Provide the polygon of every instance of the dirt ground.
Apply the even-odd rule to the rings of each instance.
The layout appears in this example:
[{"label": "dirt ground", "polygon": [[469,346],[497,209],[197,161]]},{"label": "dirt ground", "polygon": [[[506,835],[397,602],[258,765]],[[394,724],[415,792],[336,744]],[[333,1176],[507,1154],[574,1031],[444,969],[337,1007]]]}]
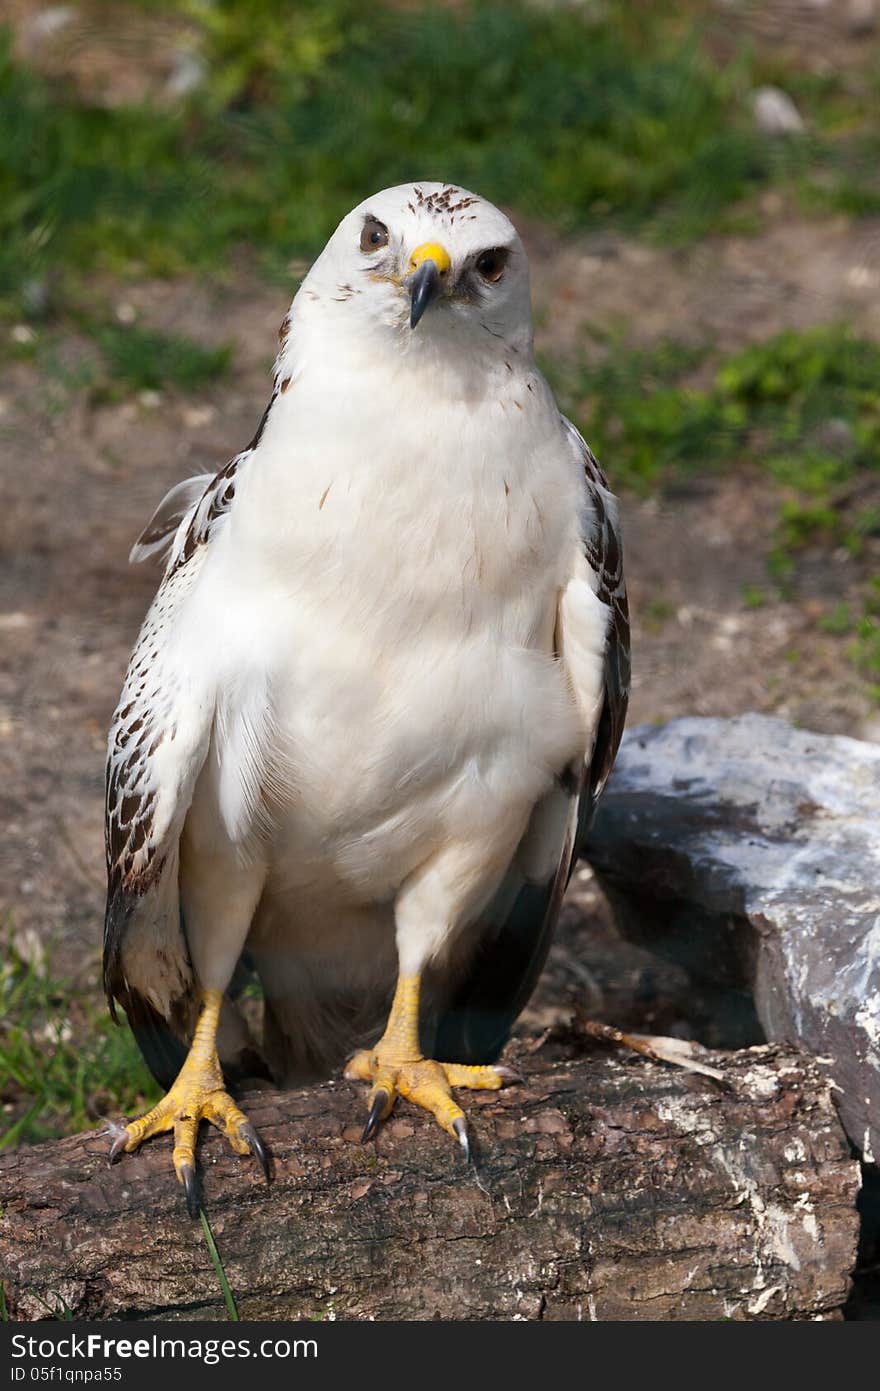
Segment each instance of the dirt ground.
[{"label": "dirt ground", "polygon": [[[0,911],[18,933],[29,928],[56,942],[92,989],[102,907],[102,789],[104,737],[130,648],[159,578],[155,568],[127,566],[128,548],[168,486],[191,473],[219,466],[250,437],[267,398],[276,331],[287,306],[283,289],[270,288],[243,265],[221,287],[192,280],[95,287],[112,314],[136,312],[142,325],[186,334],[206,345],[234,342],[234,368],[228,379],[193,398],[172,391],[104,405],[46,379],[29,362],[11,366],[0,389],[0,446],[9,483],[0,529],[4,555],[0,617],[4,651],[0,739],[4,835],[0,844]],[[764,482],[732,473],[717,483],[697,482],[664,499],[623,499],[627,567],[634,620],[634,683],[630,724],[690,713],[727,715],[750,709],[773,711],[814,729],[880,739],[878,715],[834,638],[817,633],[811,604],[845,598],[856,574],[846,553],[821,556],[799,602],[745,605],[743,585],[761,585],[773,514]],[[681,252],[605,237],[563,243],[543,227],[527,227],[541,352],[568,350],[595,330],[625,328],[631,342],[649,343],[667,335],[731,349],[783,328],[848,319],[863,332],[880,336],[880,226],[794,219],[781,212],[762,236],[724,238]],[[74,366],[79,349],[73,339],[65,350]],[[603,460],[613,481],[614,459]]]}]

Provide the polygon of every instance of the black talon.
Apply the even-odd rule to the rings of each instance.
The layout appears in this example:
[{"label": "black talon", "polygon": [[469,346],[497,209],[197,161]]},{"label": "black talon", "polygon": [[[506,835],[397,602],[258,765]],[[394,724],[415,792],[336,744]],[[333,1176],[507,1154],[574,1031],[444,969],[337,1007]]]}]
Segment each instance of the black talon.
[{"label": "black talon", "polygon": [[271,1179],[269,1156],[264,1144],[254,1128],[249,1122],[239,1127],[239,1135],[248,1145],[252,1153],[259,1163],[268,1185]]},{"label": "black talon", "polygon": [[182,1165],[180,1172],[180,1179],[184,1187],[187,1209],[191,1218],[197,1219],[200,1206],[198,1188],[195,1171],[192,1165]]},{"label": "black talon", "polygon": [[465,1156],[465,1160],[469,1165],[471,1158],[470,1142],[465,1122],[460,1116],[453,1121],[453,1129]]},{"label": "black talon", "polygon": [[385,1109],[390,1099],[388,1093],[383,1090],[379,1090],[375,1094],[361,1138],[362,1143],[368,1142],[374,1135],[383,1117]]}]

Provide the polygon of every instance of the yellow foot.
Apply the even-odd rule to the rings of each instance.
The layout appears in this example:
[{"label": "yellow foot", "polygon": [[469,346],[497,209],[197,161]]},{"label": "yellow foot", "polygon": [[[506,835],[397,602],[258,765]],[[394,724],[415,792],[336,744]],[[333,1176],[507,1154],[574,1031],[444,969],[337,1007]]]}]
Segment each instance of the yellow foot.
[{"label": "yellow foot", "polygon": [[112,1124],[108,1132],[114,1136],[109,1155],[111,1164],[124,1152],[134,1152],[147,1138],[169,1131],[174,1133],[173,1161],[178,1179],[184,1188],[188,1210],[192,1217],[198,1217],[199,1199],[195,1168],[195,1150],[198,1127],[201,1120],[207,1120],[224,1132],[232,1148],[239,1154],[253,1153],[269,1181],[269,1165],[266,1151],[253,1126],[225,1090],[221,1069],[215,1054],[207,1059],[199,1059],[191,1053],[167,1095],[147,1114],[127,1124]]},{"label": "yellow foot", "polygon": [[349,1061],[344,1072],[345,1078],[366,1081],[372,1084],[368,1099],[369,1112],[362,1138],[365,1142],[372,1137],[381,1122],[389,1116],[398,1095],[431,1112],[441,1127],[458,1140],[467,1157],[471,1156],[464,1113],[453,1098],[451,1087],[462,1087],[477,1090],[496,1090],[521,1078],[515,1070],[501,1065],[487,1066],[470,1066],[454,1063],[443,1063],[419,1057],[398,1062],[382,1056],[381,1045],[374,1050],[357,1052]]}]

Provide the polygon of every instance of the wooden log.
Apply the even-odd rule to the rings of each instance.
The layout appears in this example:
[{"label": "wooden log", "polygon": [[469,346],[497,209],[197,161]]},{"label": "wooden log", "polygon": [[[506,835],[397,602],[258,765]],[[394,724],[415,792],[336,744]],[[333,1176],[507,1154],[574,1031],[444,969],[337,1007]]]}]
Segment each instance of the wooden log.
[{"label": "wooden log", "polygon": [[[781,1046],[710,1055],[729,1085],[595,1047],[569,1060],[527,1059],[525,1083],[498,1094],[469,1094],[466,1101],[478,1165],[468,1170],[456,1145],[421,1114],[403,1104],[375,1142],[361,1145],[365,1090],[344,1081],[285,1093],[254,1092],[244,1102],[274,1156],[274,1183],[267,1189],[254,1162],[236,1158],[216,1132],[203,1134],[200,1150],[206,1210],[242,1319],[770,1319],[839,1317],[856,1255],[858,1175],[823,1077],[811,1059]],[[106,1137],[96,1132],[21,1149],[0,1158],[0,1273],[13,1319],[43,1319],[53,1310],[93,1319],[225,1318],[222,1291],[199,1223],[189,1220],[172,1169],[167,1136],[109,1169]]]}]

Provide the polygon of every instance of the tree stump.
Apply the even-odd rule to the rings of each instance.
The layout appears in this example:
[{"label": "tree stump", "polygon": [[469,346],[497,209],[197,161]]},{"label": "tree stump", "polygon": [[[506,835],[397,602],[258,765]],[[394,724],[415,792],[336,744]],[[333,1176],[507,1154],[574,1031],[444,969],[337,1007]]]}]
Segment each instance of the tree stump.
[{"label": "tree stump", "polygon": [[[203,1131],[200,1149],[205,1208],[242,1319],[768,1319],[840,1317],[856,1254],[858,1174],[824,1080],[813,1061],[786,1047],[763,1047],[710,1056],[728,1084],[597,1048],[563,1061],[532,1055],[524,1083],[497,1094],[468,1094],[466,1104],[478,1162],[467,1169],[457,1146],[423,1115],[402,1104],[374,1142],[360,1145],[365,1089],[341,1082],[283,1093],[262,1090],[246,1098],[246,1107],[274,1155],[274,1182],[267,1188],[254,1161],[237,1159],[219,1135]],[[19,1150],[0,1158],[0,1270],[12,1319],[38,1319],[63,1311],[89,1319],[225,1318],[224,1296],[199,1222],[188,1220],[166,1136],[109,1169],[106,1137],[94,1132]]]}]

